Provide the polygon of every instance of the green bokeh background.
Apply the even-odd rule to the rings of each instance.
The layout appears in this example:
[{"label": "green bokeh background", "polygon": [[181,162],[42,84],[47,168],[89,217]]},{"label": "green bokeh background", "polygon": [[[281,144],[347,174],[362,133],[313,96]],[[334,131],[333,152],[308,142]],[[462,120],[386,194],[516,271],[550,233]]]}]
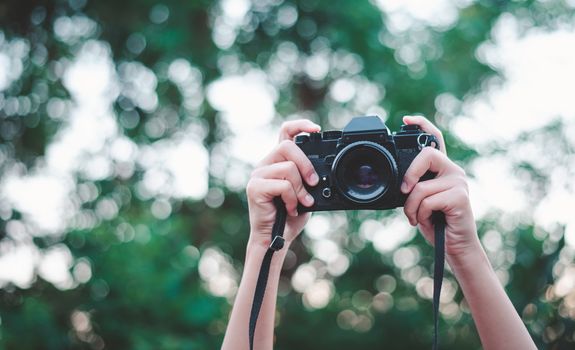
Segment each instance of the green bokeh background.
[{"label": "green bokeh background", "polygon": [[[140,62],[157,76],[158,107],[151,112],[138,107],[122,89],[113,104],[121,132],[141,148],[169,138],[192,124],[205,131],[202,144],[211,154],[232,132],[222,117],[205,99],[190,110],[180,89],[166,77],[166,67],[176,59],[183,59],[201,72],[200,96],[208,85],[222,76],[228,62],[241,62],[238,73],[257,67],[265,71],[280,46],[288,41],[303,58],[323,46],[361,61],[361,69],[354,74],[332,71],[317,81],[301,70],[277,88],[276,126],[293,113],[307,115],[328,130],[338,124],[332,113],[340,107],[354,115],[364,114],[350,103],[341,105],[329,98],[329,88],[337,78],[348,75],[363,78],[386,92],[377,103],[387,114],[387,124],[393,131],[399,128],[402,114],[419,113],[437,120],[436,97],[444,93],[460,99],[479,90],[486,79],[497,74],[475,57],[478,46],[489,38],[494,23],[505,12],[523,19],[532,25],[550,29],[557,19],[574,20],[573,9],[561,1],[473,1],[459,9],[459,20],[445,28],[433,28],[423,24],[401,33],[388,31],[386,14],[369,1],[279,0],[253,1],[231,44],[216,46],[213,34],[222,19],[222,3],[216,1],[86,0],[5,0],[0,3],[0,29],[5,41],[23,40],[30,49],[23,59],[23,73],[2,92],[3,99],[28,95],[34,107],[25,113],[10,114],[0,108],[1,175],[18,164],[28,174],[41,165],[47,148],[68,119],[51,117],[47,108],[51,98],[70,99],[56,64],[69,62],[86,42],[94,39],[109,46],[115,68],[126,62]],[[79,172],[74,174],[75,188],[94,189],[96,195],[82,202],[79,211],[96,219],[88,227],[80,225],[81,217],[76,215],[62,233],[36,235],[31,225],[27,231],[31,241],[43,252],[62,243],[72,253],[73,266],[82,261],[92,269],[89,280],[61,290],[39,276],[26,288],[6,282],[0,291],[0,349],[219,349],[233,299],[214,296],[198,269],[205,251],[217,252],[240,276],[249,229],[245,193],[211,171],[208,186],[225,199],[216,206],[203,199],[167,197],[172,213],[161,220],[151,212],[155,199],[139,197],[137,187],[146,170],[137,165],[129,178],[113,174],[95,181]],[[290,288],[289,280],[301,263],[322,264],[315,258],[308,237],[293,245],[295,264],[284,269],[282,292],[278,300],[276,349],[427,349],[432,345],[432,303],[418,294],[413,284],[405,280],[402,269],[394,264],[393,253],[382,254],[358,235],[361,223],[367,219],[384,220],[402,214],[398,211],[337,214],[347,219],[347,238],[339,241],[351,262],[344,275],[328,277],[335,291],[326,308],[312,309],[302,301],[302,294]],[[510,231],[495,210],[478,223],[480,237],[490,229],[505,231],[505,249],[516,254],[506,270],[510,277],[506,289],[539,348],[574,349],[575,325],[562,299],[548,296],[549,287],[556,282],[553,271],[566,247],[560,231],[547,241],[536,238],[537,223],[520,218]],[[458,311],[455,318],[443,317],[440,322],[441,349],[480,349],[479,339],[459,289],[451,301]],[[96,22],[95,30],[75,40],[64,41],[53,32],[56,19],[75,16]],[[445,135],[452,158],[464,167],[480,155],[448,131]],[[419,235],[402,244],[419,251],[418,270],[429,277],[433,251]],[[0,223],[0,241],[7,250],[19,241],[6,229],[12,221],[26,223],[26,216],[10,207]],[[398,63],[398,49],[421,36],[427,38],[419,48],[421,58],[412,64]],[[545,188],[549,176],[525,164],[517,164],[517,171],[526,171],[527,186]],[[146,132],[146,122],[163,117],[176,114],[159,134]],[[98,217],[98,202],[113,199],[119,210],[111,217]],[[297,21],[288,25],[278,25],[278,14],[288,8],[297,11]],[[560,122],[540,131],[543,136],[561,140],[563,132]],[[382,311],[373,305],[373,297],[383,290],[392,301]],[[126,127],[121,115],[136,111],[140,122]],[[384,274],[394,287],[380,285]],[[572,152],[567,146],[557,152]],[[493,153],[505,151],[494,146]]]}]

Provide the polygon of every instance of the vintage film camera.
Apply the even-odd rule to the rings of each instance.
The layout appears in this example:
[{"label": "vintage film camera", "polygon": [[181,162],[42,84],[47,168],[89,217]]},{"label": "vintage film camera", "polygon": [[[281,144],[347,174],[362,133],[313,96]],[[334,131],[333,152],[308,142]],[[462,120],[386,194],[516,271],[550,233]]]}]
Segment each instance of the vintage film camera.
[{"label": "vintage film camera", "polygon": [[[403,125],[398,132],[391,133],[383,121],[377,116],[354,117],[342,131],[328,131],[297,136],[295,142],[309,158],[320,178],[319,183],[312,187],[306,185],[306,189],[316,199],[312,207],[298,206],[298,212],[366,209],[389,209],[403,206],[407,196],[399,191],[403,176],[413,160],[425,146],[440,147],[435,136],[424,132],[416,125]],[[434,173],[428,172],[420,180],[434,178]]]}]

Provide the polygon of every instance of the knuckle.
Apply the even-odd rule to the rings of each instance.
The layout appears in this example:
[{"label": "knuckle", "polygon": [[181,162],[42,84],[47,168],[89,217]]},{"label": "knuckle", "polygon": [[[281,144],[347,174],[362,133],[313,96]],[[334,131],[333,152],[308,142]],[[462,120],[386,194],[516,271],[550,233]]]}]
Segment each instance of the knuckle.
[{"label": "knuckle", "polygon": [[431,201],[428,196],[427,198],[425,198],[421,201],[420,208],[426,210],[430,210],[431,208]]},{"label": "knuckle", "polygon": [[462,186],[464,189],[468,197],[469,195],[469,185],[466,179],[465,178],[462,182]]},{"label": "knuckle", "polygon": [[466,175],[466,173],[464,169],[459,165],[455,164],[455,168],[454,166],[455,172],[461,176],[465,177]]},{"label": "knuckle", "polygon": [[411,217],[415,212],[415,211],[412,205],[409,205],[410,203],[409,204],[404,206],[404,212],[407,217]]},{"label": "knuckle", "polygon": [[257,185],[257,180],[255,179],[250,179],[247,184],[246,187],[246,195],[247,193],[248,197],[252,197],[254,194],[258,186]]},{"label": "knuckle", "polygon": [[403,208],[403,210],[405,214],[405,215],[409,217],[410,210],[408,205],[406,204],[408,203],[406,203]]},{"label": "knuckle", "polygon": [[282,180],[281,183],[281,191],[284,192],[289,193],[291,186],[290,182],[286,180]]},{"label": "knuckle", "polygon": [[302,186],[297,193],[296,196],[299,200],[303,200],[308,193]]},{"label": "knuckle", "polygon": [[286,171],[290,174],[298,173],[297,172],[297,166],[294,161],[289,160],[287,161],[286,162]]},{"label": "knuckle", "polygon": [[295,180],[293,184],[294,190],[296,194],[296,195],[301,196],[305,195],[307,192],[300,177],[298,176]]},{"label": "knuckle", "polygon": [[281,124],[280,129],[280,131],[283,132],[287,132],[287,130],[288,130],[290,126],[290,122],[286,121],[285,121]]},{"label": "knuckle", "polygon": [[286,197],[292,200],[293,200],[294,196],[295,196],[293,188],[290,182],[286,180],[287,181],[283,181],[282,187],[281,191],[286,195]]},{"label": "knuckle", "polygon": [[259,175],[261,172],[261,167],[256,167],[258,168],[253,169],[250,174],[250,178],[254,178],[259,177]]},{"label": "knuckle", "polygon": [[436,156],[438,151],[433,147],[425,147],[421,150],[420,154],[422,158],[431,158]]},{"label": "knuckle", "polygon": [[300,177],[298,176],[293,184],[294,191],[297,197],[299,198],[303,198],[307,194],[307,190],[306,190]]},{"label": "knuckle", "polygon": [[456,191],[455,196],[457,199],[462,200],[467,200],[468,198],[468,193],[465,187],[459,187]]},{"label": "knuckle", "polygon": [[434,151],[432,147],[425,147],[421,150],[420,154],[424,154],[422,155],[427,156]]},{"label": "knuckle", "polygon": [[426,191],[429,187],[429,185],[425,182],[427,181],[421,181],[416,184],[413,189],[413,192],[426,192]]},{"label": "knuckle", "polygon": [[454,176],[457,187],[459,187],[468,191],[469,187],[465,170],[457,165],[457,167],[455,171],[455,176]]},{"label": "knuckle", "polygon": [[285,139],[287,140],[282,140],[279,144],[278,149],[282,151],[286,151],[290,150],[293,144],[294,143],[290,140]]},{"label": "knuckle", "polygon": [[457,180],[458,186],[458,187],[462,189],[467,193],[469,192],[469,185],[465,176],[458,176]]}]

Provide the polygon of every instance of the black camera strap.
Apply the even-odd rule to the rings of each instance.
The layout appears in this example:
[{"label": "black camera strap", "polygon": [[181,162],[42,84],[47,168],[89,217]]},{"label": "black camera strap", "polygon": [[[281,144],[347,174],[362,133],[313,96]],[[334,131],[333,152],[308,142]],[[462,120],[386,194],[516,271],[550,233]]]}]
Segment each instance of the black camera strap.
[{"label": "black camera strap", "polygon": [[434,226],[434,275],[433,302],[434,324],[434,329],[433,350],[438,350],[438,331],[439,309],[441,289],[443,280],[445,256],[445,228],[446,222],[444,213],[440,211],[434,211],[432,214],[432,222]]},{"label": "black camera strap", "polygon": [[271,242],[263,258],[258,277],[254,294],[250,316],[249,329],[249,340],[250,350],[253,350],[253,343],[258,315],[261,308],[264,297],[266,287],[272,258],[275,252],[283,248],[285,241],[283,237],[287,215],[287,213],[284,202],[281,199],[281,197],[275,197],[274,202],[276,209],[276,216],[274,224],[272,228],[271,236]]},{"label": "black camera strap", "polygon": [[[264,256],[258,277],[254,294],[250,316],[249,327],[249,344],[250,350],[253,350],[253,346],[256,324],[263,301],[269,273],[272,258],[274,253],[283,248],[285,242],[283,235],[287,215],[285,205],[279,196],[273,199],[276,207],[276,218],[271,233],[272,237],[270,245]],[[441,212],[433,212],[432,221],[434,225],[435,237],[435,255],[434,278],[433,300],[434,320],[434,332],[433,349],[436,350],[438,345],[438,317],[440,296],[444,270],[445,248],[445,239],[444,235],[445,227],[445,215]]]}]

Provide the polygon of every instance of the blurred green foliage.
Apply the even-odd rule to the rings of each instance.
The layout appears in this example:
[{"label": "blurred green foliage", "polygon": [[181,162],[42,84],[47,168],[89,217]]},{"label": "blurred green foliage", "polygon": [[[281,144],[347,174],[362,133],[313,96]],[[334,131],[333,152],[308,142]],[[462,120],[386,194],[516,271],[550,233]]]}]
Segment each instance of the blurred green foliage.
[{"label": "blurred green foliage", "polygon": [[[193,121],[207,130],[202,144],[210,152],[232,132],[206,100],[192,112],[186,108],[180,89],[165,76],[169,63],[182,57],[201,72],[201,90],[222,76],[226,63],[237,59],[245,67],[268,67],[279,47],[289,41],[301,55],[312,55],[322,47],[354,58],[361,64],[355,75],[383,89],[378,103],[388,114],[387,122],[392,130],[397,129],[405,113],[419,113],[436,118],[436,96],[447,93],[459,99],[479,89],[483,81],[495,73],[476,59],[475,52],[479,44],[488,39],[494,22],[503,13],[516,13],[543,27],[566,10],[562,1],[476,1],[461,9],[456,23],[438,30],[421,25],[416,32],[390,32],[385,25],[388,17],[369,1],[253,1],[247,15],[251,19],[238,27],[236,39],[227,48],[215,43],[212,35],[222,11],[221,2],[166,0],[160,4],[155,1],[7,0],[0,3],[0,27],[5,40],[23,39],[30,47],[21,75],[4,90],[2,98],[30,96],[34,107],[26,113],[9,115],[0,109],[2,173],[19,163],[29,172],[41,163],[47,148],[67,119],[55,119],[48,114],[49,98],[70,99],[69,91],[63,86],[59,65],[70,61],[86,41],[94,39],[108,43],[116,69],[125,62],[139,62],[157,75],[158,108],[150,111],[140,108],[121,90],[113,105],[118,120],[127,111],[136,111],[140,122],[120,130],[140,147],[169,138]],[[249,228],[244,193],[228,187],[220,177],[210,175],[208,187],[222,190],[226,198],[220,206],[211,206],[204,200],[169,198],[171,213],[165,220],[151,214],[152,199],[138,197],[136,188],[145,171],[137,167],[129,178],[115,175],[95,181],[75,173],[76,188],[82,185],[96,186],[97,196],[81,205],[83,212],[93,212],[102,199],[113,198],[118,204],[117,216],[97,219],[88,229],[78,229],[73,225],[60,235],[36,235],[32,242],[42,250],[64,243],[76,261],[88,262],[91,269],[90,279],[62,291],[40,277],[27,289],[9,284],[0,289],[0,349],[215,349],[220,346],[233,299],[213,296],[197,271],[201,255],[215,247],[240,272]],[[278,301],[277,349],[339,349],[356,348],[429,349],[433,330],[431,301],[419,297],[412,283],[406,282],[401,269],[394,265],[392,254],[381,254],[370,244],[356,240],[362,220],[386,218],[396,213],[348,213],[346,248],[352,261],[346,273],[333,279],[335,294],[326,308],[314,310],[303,305],[301,294],[291,289],[288,283]],[[574,320],[558,314],[559,301],[546,298],[546,288],[553,283],[552,270],[564,245],[562,239],[544,250],[542,240],[534,238],[533,225],[519,225],[508,234],[514,238],[516,259],[509,269],[508,293],[540,348],[565,349],[574,347]],[[339,107],[326,96],[331,82],[347,73],[336,70],[317,80],[300,71],[278,88],[277,121],[292,113],[308,113],[327,129],[337,124],[329,114]],[[479,349],[480,343],[460,291],[456,291],[455,305],[463,311],[457,319],[441,319],[441,349]],[[54,34],[55,20],[66,17],[90,18],[98,27],[87,36],[65,42]],[[446,135],[451,157],[464,166],[478,154],[452,135]],[[422,252],[418,266],[427,276],[432,262],[431,249],[419,235],[405,244]],[[418,64],[398,64],[398,49],[412,40],[421,42]],[[297,263],[284,270],[287,282],[299,265],[314,258],[304,239],[293,246]],[[160,135],[150,135],[145,128],[146,122],[169,112],[177,116]],[[381,296],[382,311],[372,309],[369,300],[381,290],[378,281],[394,284]],[[277,16],[288,7],[297,11],[295,22],[281,27]],[[22,215],[15,210],[0,223],[4,243],[15,239],[5,232],[8,221],[20,220]],[[479,223],[480,233],[499,227],[496,213]],[[357,115],[366,112],[345,102],[342,107]],[[345,317],[355,319],[357,327],[342,327]],[[534,174],[533,184],[547,181],[526,166],[525,170]]]}]

